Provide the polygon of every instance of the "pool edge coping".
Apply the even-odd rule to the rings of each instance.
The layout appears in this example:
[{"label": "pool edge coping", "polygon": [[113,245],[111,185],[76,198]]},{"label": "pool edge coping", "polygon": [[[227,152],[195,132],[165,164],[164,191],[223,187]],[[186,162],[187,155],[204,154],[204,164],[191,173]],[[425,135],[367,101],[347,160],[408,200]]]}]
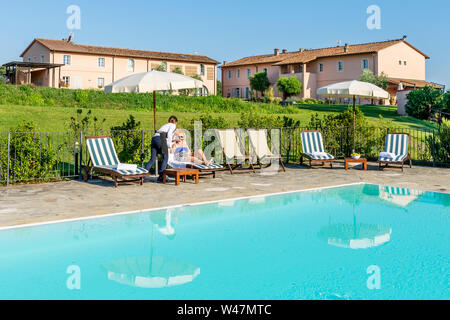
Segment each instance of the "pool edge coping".
[{"label": "pool edge coping", "polygon": [[[87,217],[72,218],[56,220],[51,220],[42,222],[38,222],[16,225],[0,227],[0,231],[38,226],[48,225],[68,222],[72,222],[105,218],[124,215],[155,211],[167,209],[172,209],[193,206],[203,205],[228,201],[235,201],[247,199],[257,198],[304,192],[318,190],[334,188],[364,184],[373,185],[382,185],[380,184],[360,181],[360,182],[349,183],[330,186],[301,189],[256,195],[239,197],[197,202],[152,208],[121,212],[106,214],[86,216]],[[427,191],[431,193],[436,191]]]},{"label": "pool edge coping", "polygon": [[272,196],[295,193],[317,190],[341,187],[364,184],[368,184],[364,182],[356,182],[354,183],[342,184],[330,186],[309,188],[305,189],[301,189],[271,193],[256,195],[222,199],[218,200],[203,201],[199,202],[182,204],[173,205],[153,208],[143,209],[106,214],[86,216],[87,217],[71,218],[56,220],[51,220],[43,222],[38,222],[16,225],[0,227],[0,231],[12,229],[16,229],[37,226],[54,224],[68,222],[72,222],[84,220],[88,220],[118,216],[132,214],[147,212],[150,212],[167,209],[172,209],[185,207],[192,206],[203,205],[222,202],[227,201],[234,201],[246,199],[265,197]]}]

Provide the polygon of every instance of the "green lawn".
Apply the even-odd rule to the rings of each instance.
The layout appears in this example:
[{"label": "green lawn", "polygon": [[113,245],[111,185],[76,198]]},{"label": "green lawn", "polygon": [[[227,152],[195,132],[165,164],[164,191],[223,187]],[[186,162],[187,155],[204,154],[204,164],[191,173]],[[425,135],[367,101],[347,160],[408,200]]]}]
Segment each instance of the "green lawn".
[{"label": "green lawn", "polygon": [[[8,130],[24,120],[35,122],[42,131],[64,131],[68,130],[68,124],[71,116],[76,116],[76,108],[47,106],[0,105],[0,133]],[[398,116],[396,112],[396,107],[390,106],[361,106],[360,108],[366,116],[370,125],[420,129],[430,129],[435,127],[435,124],[406,116]],[[153,127],[153,113],[148,110],[136,110],[106,109],[92,109],[92,113],[100,119],[106,118],[104,128],[109,128],[112,126],[119,125],[127,119],[131,113],[144,127],[150,129]],[[348,106],[336,105],[303,105],[298,107],[298,112],[284,115],[300,121],[302,126],[306,126],[313,114],[318,113],[321,115],[343,112]],[[170,115],[174,114],[179,118],[181,128],[189,123],[191,119],[199,117],[200,113],[178,112],[158,112],[158,126],[164,124]],[[237,126],[240,117],[240,113],[211,113],[212,116],[224,116],[232,126]],[[274,114],[274,116],[283,116],[283,114]],[[379,115],[383,116],[383,120],[379,119]]]}]

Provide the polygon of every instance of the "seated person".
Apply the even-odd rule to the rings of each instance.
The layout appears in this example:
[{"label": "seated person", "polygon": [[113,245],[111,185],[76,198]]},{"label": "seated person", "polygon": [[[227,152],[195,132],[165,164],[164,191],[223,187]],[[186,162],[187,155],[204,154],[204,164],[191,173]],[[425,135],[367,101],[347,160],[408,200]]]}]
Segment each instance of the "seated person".
[{"label": "seated person", "polygon": [[174,140],[172,147],[169,151],[174,160],[181,162],[190,162],[204,165],[208,166],[212,163],[214,159],[212,158],[209,160],[207,159],[202,150],[198,150],[194,153],[191,152],[185,140],[185,134],[181,131],[177,130],[175,133],[173,138]]}]

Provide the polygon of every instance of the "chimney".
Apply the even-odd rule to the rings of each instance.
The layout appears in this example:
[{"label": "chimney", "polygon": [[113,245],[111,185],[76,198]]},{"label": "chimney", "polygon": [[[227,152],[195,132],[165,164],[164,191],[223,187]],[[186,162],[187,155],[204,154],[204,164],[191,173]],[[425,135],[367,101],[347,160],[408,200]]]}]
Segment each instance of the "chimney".
[{"label": "chimney", "polygon": [[347,43],[345,43],[344,52],[347,53],[349,48],[349,44]]},{"label": "chimney", "polygon": [[282,52],[283,53],[287,53],[287,49],[283,49]]},{"label": "chimney", "polygon": [[223,65],[226,65],[227,61],[223,61]]},{"label": "chimney", "polygon": [[407,35],[404,35],[402,38],[402,40],[406,40],[407,39]]},{"label": "chimney", "polygon": [[300,47],[299,52],[304,52],[304,50],[305,49],[301,48]]},{"label": "chimney", "polygon": [[277,56],[279,55],[280,51],[278,48],[275,48],[274,51],[274,55]]}]

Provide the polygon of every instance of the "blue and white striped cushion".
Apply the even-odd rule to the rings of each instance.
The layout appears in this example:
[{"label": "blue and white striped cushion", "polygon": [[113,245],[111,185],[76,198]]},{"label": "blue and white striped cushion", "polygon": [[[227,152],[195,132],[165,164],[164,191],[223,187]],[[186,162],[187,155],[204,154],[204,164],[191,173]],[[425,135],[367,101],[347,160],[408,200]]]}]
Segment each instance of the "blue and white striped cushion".
[{"label": "blue and white striped cushion", "polygon": [[330,160],[335,158],[330,154],[326,153],[326,155],[324,154],[323,156],[319,156],[311,153],[303,153],[312,159],[319,160]]},{"label": "blue and white striped cushion", "polygon": [[395,155],[394,158],[379,157],[377,161],[394,162],[399,162],[404,160],[408,156],[408,152],[409,136],[406,134],[387,134],[385,142],[385,152],[391,153]]},{"label": "blue and white striped cushion", "polygon": [[95,168],[107,169],[108,170],[114,171],[121,174],[122,175],[130,175],[145,174],[149,172],[146,169],[139,167],[138,166],[136,170],[117,170],[116,166],[95,166]]},{"label": "blue and white striped cushion", "polygon": [[106,137],[104,138],[90,138],[86,140],[88,150],[94,168],[95,167],[110,170],[117,172],[123,175],[128,175],[145,174],[149,172],[146,169],[138,167],[136,170],[117,170],[116,166],[120,163],[117,155],[111,137]]},{"label": "blue and white striped cushion", "polygon": [[315,152],[324,152],[324,149],[322,135],[320,132],[302,132],[301,135],[301,139],[303,151],[303,153],[307,154],[311,154]]},{"label": "blue and white striped cushion", "polygon": [[86,140],[87,146],[93,166],[111,166],[119,164],[119,160],[116,153],[112,140],[109,136],[105,138],[90,138]]},{"label": "blue and white striped cushion", "polygon": [[395,187],[385,186],[384,189],[385,192],[390,194],[395,195],[407,196],[411,195],[411,193],[409,189],[405,188]]},{"label": "blue and white striped cushion", "polygon": [[207,170],[214,169],[223,169],[223,165],[213,163],[208,166],[201,164],[191,164],[194,168],[201,169],[205,169],[203,170],[209,169]]}]

